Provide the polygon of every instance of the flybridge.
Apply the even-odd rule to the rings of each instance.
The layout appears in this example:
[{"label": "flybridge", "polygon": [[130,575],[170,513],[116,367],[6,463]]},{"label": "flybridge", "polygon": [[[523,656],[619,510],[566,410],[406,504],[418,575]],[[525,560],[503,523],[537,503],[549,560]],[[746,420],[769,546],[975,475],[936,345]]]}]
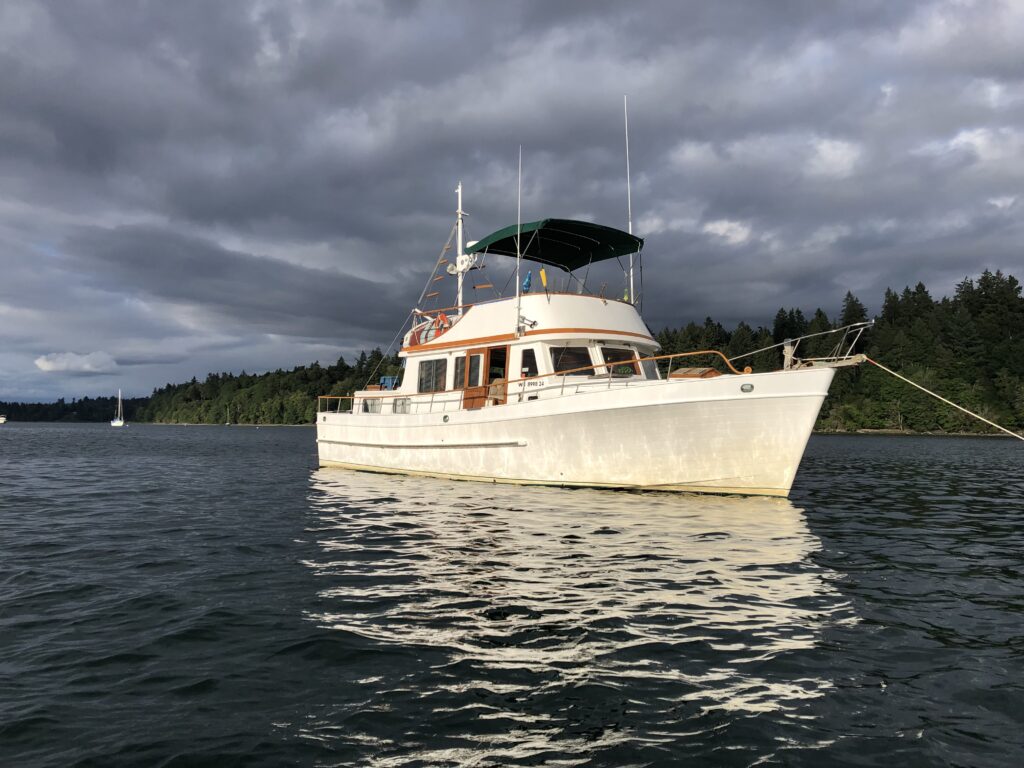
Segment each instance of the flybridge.
[{"label": "flybridge", "polygon": [[[629,256],[628,287],[624,300],[635,305],[636,297],[633,287],[634,259],[643,249],[644,239],[618,229],[580,220],[549,218],[508,226],[493,233],[480,240],[464,243],[464,212],[462,208],[462,182],[456,188],[457,199],[456,222],[453,232],[456,247],[454,263],[443,257],[451,246],[451,237],[445,246],[417,304],[417,312],[425,299],[437,299],[441,290],[431,290],[434,282],[442,279],[445,274],[436,274],[443,265],[447,265],[444,272],[457,278],[456,305],[452,308],[460,316],[464,310],[464,280],[471,270],[483,268],[484,255],[493,254],[517,259],[515,287],[517,299],[529,289],[529,282],[520,283],[519,260],[528,260],[563,270],[579,283],[579,292],[583,292],[585,281],[573,275],[574,271],[595,263],[625,256]],[[500,299],[501,295],[490,282],[471,287],[492,289]],[[547,283],[542,270],[541,278],[547,290]]]},{"label": "flybridge", "polygon": [[643,239],[617,229],[584,221],[550,218],[506,227],[468,246],[466,252],[476,254],[491,253],[530,260],[552,266],[570,272],[593,263],[637,253],[643,248]]}]

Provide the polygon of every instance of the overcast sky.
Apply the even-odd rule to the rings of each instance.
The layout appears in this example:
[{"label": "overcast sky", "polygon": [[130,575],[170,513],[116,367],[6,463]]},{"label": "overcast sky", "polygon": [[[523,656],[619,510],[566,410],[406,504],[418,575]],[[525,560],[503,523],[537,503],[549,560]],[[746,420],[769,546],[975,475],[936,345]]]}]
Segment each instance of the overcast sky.
[{"label": "overcast sky", "polygon": [[322,361],[390,342],[420,290],[453,224],[455,183],[464,182],[469,238],[515,223],[517,147],[523,145],[523,219],[566,216],[626,228],[623,94],[629,95],[634,232],[646,238],[644,315],[654,329],[711,316],[726,323],[768,324],[780,305],[836,311],[850,289],[875,313],[883,289],[923,281],[937,297],[987,267],[1024,275],[1024,1],[1001,2],[569,2],[277,2],[5,0],[0,5],[0,400],[148,393],[156,386],[222,370],[252,372]]}]

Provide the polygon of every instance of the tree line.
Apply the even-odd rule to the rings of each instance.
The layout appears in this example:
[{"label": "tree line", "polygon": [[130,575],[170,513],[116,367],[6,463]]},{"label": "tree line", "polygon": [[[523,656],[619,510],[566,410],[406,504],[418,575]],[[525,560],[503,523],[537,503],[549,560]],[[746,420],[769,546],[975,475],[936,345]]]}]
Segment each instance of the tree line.
[{"label": "tree line", "polygon": [[[1024,303],[1019,282],[1013,276],[987,270],[977,279],[966,278],[957,285],[953,296],[934,300],[923,283],[899,292],[887,289],[873,328],[862,337],[855,348],[914,381],[995,422],[1019,431],[1024,427]],[[868,364],[838,371],[815,428],[821,431],[889,430],[898,431],[960,433],[993,432],[990,428]],[[799,308],[779,308],[771,328],[753,328],[742,322],[731,332],[709,318],[701,325],[692,322],[682,328],[662,330],[657,336],[665,354],[704,349],[721,349],[729,358],[781,343],[786,339],[842,327],[869,319],[864,303],[848,291],[839,316],[833,320],[819,307],[809,319]],[[831,354],[840,334],[831,334],[800,342],[797,357],[817,357]],[[774,370],[782,364],[782,349],[777,348],[737,361],[737,366],[750,365],[757,371]]]},{"label": "tree line", "polygon": [[[934,300],[922,282],[898,292],[887,289],[873,328],[860,339],[857,349],[909,378],[994,421],[1017,430],[1024,428],[1024,303],[1019,282],[1013,276],[986,270],[980,277],[959,282],[953,296]],[[314,422],[317,395],[348,395],[384,375],[398,375],[401,361],[376,349],[348,364],[342,357],[333,365],[314,364],[260,374],[210,373],[202,383],[196,379],[155,389],[151,397],[124,401],[128,420],[172,423],[302,424]],[[989,428],[869,365],[839,370],[816,427],[823,431],[891,430],[923,432],[988,432]],[[779,308],[771,326],[752,327],[743,321],[730,331],[712,319],[660,331],[656,336],[665,354],[717,348],[731,358],[776,345],[786,339],[823,332],[869,319],[867,307],[849,291],[838,316],[831,319],[820,307],[808,316],[800,308]],[[85,398],[48,404],[0,403],[0,411],[13,420],[59,420],[104,421],[112,417],[115,398]],[[782,364],[782,349],[775,347],[736,361],[737,367],[751,366],[755,371],[775,370]],[[831,355],[838,333],[802,340],[796,353],[800,358]],[[712,358],[673,365],[715,365]]]},{"label": "tree line", "polygon": [[[0,414],[6,415],[10,421],[66,421],[99,422],[108,421],[114,418],[117,402],[116,396],[95,398],[85,397],[68,401],[63,398],[51,403],[0,402]],[[141,408],[149,402],[149,398],[139,398],[123,399],[123,409],[127,421],[135,420]]]},{"label": "tree line", "polygon": [[138,420],[161,423],[262,424],[309,424],[315,420],[318,395],[349,395],[365,386],[372,376],[374,384],[381,376],[398,374],[402,366],[397,355],[385,356],[379,348],[367,354],[363,351],[352,365],[340,357],[334,365],[322,366],[318,362],[286,371],[281,369],[263,374],[210,373],[202,383],[194,378],[185,384],[169,384],[155,391],[138,413]]}]

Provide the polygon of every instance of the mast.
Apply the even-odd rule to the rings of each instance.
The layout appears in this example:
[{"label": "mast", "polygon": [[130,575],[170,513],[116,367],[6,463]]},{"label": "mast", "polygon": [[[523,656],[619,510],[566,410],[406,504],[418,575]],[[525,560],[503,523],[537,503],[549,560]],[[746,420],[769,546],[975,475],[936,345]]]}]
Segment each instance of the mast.
[{"label": "mast", "polygon": [[[631,193],[630,178],[629,150],[628,127],[628,97],[624,95],[625,140],[626,166],[628,233],[632,235]],[[634,254],[630,254],[629,259],[629,300],[631,304],[635,303],[634,282]]]},{"label": "mast", "polygon": [[457,220],[456,224],[457,238],[456,263],[457,273],[457,298],[458,314],[462,315],[463,297],[463,284],[465,272],[464,265],[464,229],[463,220],[464,212],[462,208],[462,184],[460,180],[456,188],[457,198]]}]

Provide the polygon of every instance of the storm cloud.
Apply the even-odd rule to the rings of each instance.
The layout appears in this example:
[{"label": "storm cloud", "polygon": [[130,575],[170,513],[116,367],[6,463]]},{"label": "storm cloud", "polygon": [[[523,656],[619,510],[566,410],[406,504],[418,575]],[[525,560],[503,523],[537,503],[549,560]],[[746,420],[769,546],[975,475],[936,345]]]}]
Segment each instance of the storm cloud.
[{"label": "storm cloud", "polygon": [[[923,281],[939,296],[986,267],[1024,274],[1024,7],[1014,2],[871,2],[675,3],[272,2],[76,3],[6,0],[0,14],[0,400],[108,394],[119,386],[132,395],[213,370],[262,370],[335,358],[392,341],[450,232],[456,182],[463,181],[472,239],[516,221],[516,154],[523,145],[523,218],[578,217],[626,228],[622,95],[629,95],[634,231],[646,238],[644,313],[653,328],[704,318],[767,324],[780,304],[835,312],[848,289],[874,309],[883,289]],[[618,291],[622,275],[612,269],[597,277]]]}]

